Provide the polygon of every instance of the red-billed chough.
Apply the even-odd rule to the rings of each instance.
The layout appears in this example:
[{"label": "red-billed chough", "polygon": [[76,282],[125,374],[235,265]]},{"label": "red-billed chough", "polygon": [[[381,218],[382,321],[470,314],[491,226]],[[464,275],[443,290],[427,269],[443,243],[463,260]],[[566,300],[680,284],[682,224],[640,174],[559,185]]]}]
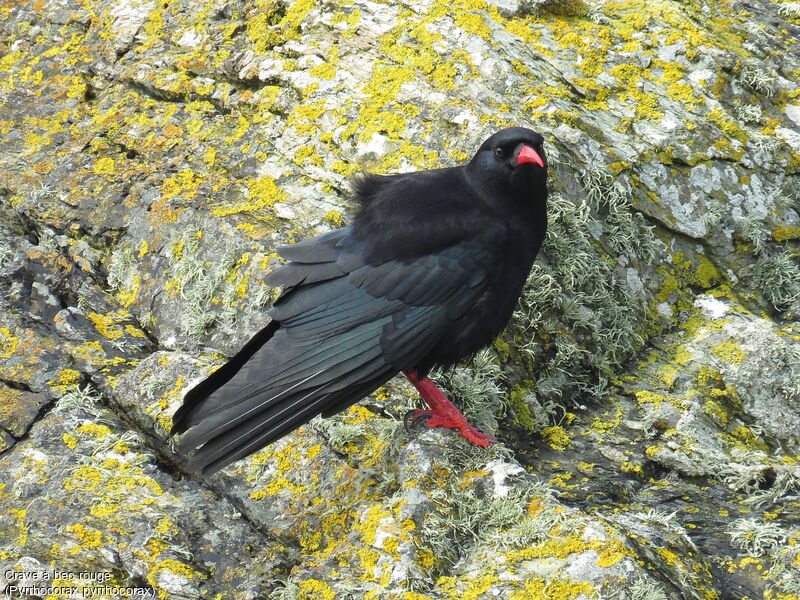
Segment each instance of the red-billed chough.
[{"label": "red-billed chough", "polygon": [[174,419],[172,434],[183,433],[178,446],[182,453],[194,451],[188,467],[209,474],[266,446],[319,415],[330,416],[357,402],[402,370],[431,408],[414,412],[415,419],[425,419],[428,426],[455,428],[470,442],[486,447],[495,439],[474,428],[426,375],[431,368],[452,366],[492,342],[508,322],[546,232],[547,166],[542,136],[526,128],[514,127],[499,131],[484,142],[472,160],[464,166],[385,176],[366,176],[354,188],[360,207],[352,225],[280,249],[280,255],[291,261],[268,276],[268,284],[283,287],[283,293],[270,311],[272,321],[249,341],[230,361],[188,392]]}]

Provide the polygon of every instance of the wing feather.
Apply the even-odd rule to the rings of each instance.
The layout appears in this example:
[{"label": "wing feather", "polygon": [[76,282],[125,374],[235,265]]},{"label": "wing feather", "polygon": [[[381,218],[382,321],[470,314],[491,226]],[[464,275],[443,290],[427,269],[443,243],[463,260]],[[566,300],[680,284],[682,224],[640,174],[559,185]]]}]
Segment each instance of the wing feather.
[{"label": "wing feather", "polygon": [[266,284],[272,287],[284,287],[284,289],[292,288],[302,284],[308,284],[320,282],[340,277],[345,274],[335,262],[323,262],[321,263],[291,263],[275,270],[266,276],[264,280]]},{"label": "wing feather", "polygon": [[335,261],[339,258],[338,244],[348,239],[351,233],[351,227],[346,227],[316,237],[308,238],[297,243],[278,248],[278,254],[288,260],[300,263],[319,263]]}]

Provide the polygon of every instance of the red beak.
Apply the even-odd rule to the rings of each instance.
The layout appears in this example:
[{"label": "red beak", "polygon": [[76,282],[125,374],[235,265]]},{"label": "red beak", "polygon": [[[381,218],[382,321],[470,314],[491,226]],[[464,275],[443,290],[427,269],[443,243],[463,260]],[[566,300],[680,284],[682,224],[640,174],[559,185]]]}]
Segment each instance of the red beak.
[{"label": "red beak", "polygon": [[533,163],[543,168],[544,168],[544,164],[542,158],[532,147],[522,144],[517,155],[516,160],[518,166],[525,163]]}]

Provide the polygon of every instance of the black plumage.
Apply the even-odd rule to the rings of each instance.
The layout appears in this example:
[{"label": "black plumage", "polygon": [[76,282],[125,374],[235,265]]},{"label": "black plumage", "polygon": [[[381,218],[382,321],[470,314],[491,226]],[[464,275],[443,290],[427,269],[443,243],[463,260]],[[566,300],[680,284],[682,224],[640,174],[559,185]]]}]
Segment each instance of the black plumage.
[{"label": "black plumage", "polygon": [[[541,135],[517,126],[500,131],[485,141],[467,166],[385,176],[366,176],[355,185],[355,195],[361,205],[352,225],[281,249],[279,254],[291,262],[268,275],[268,284],[283,287],[283,294],[269,312],[273,320],[230,361],[190,391],[174,417],[173,434],[181,432],[180,451],[193,452],[188,467],[210,473],[273,442],[318,415],[329,416],[346,408],[404,370],[440,418],[429,424],[457,427],[470,439],[461,424],[447,424],[453,413],[465,420],[443,396],[431,399],[422,382],[431,367],[450,367],[493,341],[508,321],[546,232],[546,162]],[[456,412],[440,412],[441,401]]]}]

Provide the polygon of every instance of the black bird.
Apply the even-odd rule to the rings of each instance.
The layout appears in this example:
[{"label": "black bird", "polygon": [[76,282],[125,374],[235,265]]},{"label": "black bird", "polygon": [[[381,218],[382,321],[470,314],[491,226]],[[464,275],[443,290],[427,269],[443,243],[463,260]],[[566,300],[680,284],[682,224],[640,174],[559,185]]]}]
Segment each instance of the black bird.
[{"label": "black bird", "polygon": [[425,419],[428,426],[458,429],[467,440],[484,447],[496,440],[473,427],[426,375],[435,366],[450,367],[494,341],[510,318],[546,231],[547,167],[542,136],[526,128],[512,127],[495,133],[483,143],[472,160],[464,166],[385,176],[365,176],[354,187],[360,206],[352,225],[280,249],[280,256],[292,261],[268,275],[268,284],[283,287],[283,293],[270,311],[272,320],[227,363],[187,393],[173,420],[172,434],[183,433],[178,446],[184,454],[193,451],[188,468],[210,474],[266,446],[319,415],[331,416],[359,401],[402,370],[431,408],[413,413],[415,420]]}]

